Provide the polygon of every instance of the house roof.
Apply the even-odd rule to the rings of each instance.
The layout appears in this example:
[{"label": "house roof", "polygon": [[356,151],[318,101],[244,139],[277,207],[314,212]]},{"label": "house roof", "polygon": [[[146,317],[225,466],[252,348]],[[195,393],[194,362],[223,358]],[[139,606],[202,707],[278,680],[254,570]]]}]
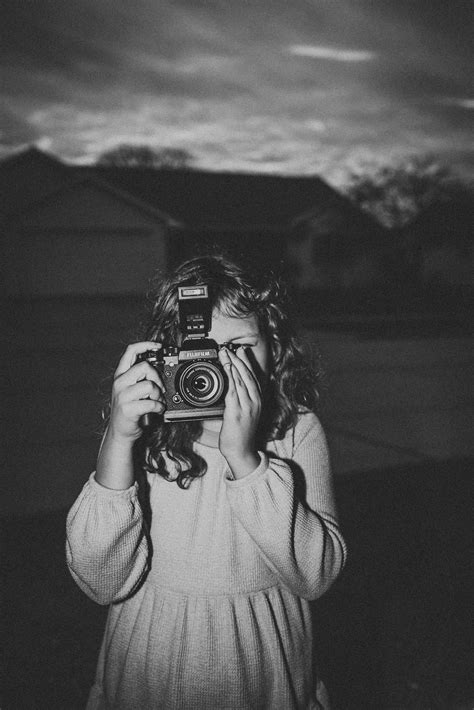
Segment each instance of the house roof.
[{"label": "house roof", "polygon": [[95,167],[91,168],[78,168],[98,176],[132,194],[139,195],[141,199],[171,215],[191,229],[195,228],[236,229],[250,226],[274,229],[287,229],[297,216],[322,204],[329,204],[337,201],[346,202],[343,197],[318,177],[287,177],[251,174],[210,172],[186,169],[180,170],[140,168]]},{"label": "house roof", "polygon": [[235,230],[254,228],[273,231],[284,231],[295,224],[299,217],[329,210],[353,210],[349,200],[316,176],[283,176],[204,171],[188,169],[165,169],[67,165],[34,147],[0,162],[0,219],[30,208],[58,192],[88,180],[94,181],[103,188],[107,186],[123,199],[132,201],[143,209],[150,210],[170,224],[185,226],[187,230]]},{"label": "house roof", "polygon": [[15,155],[0,163],[0,221],[7,217],[28,211],[42,205],[46,201],[86,183],[90,183],[99,189],[112,194],[121,201],[129,203],[136,208],[172,225],[178,225],[170,216],[146,202],[138,196],[123,190],[119,187],[100,178],[93,172],[82,172],[73,167],[64,164],[53,157],[35,148],[31,148],[19,154]]},{"label": "house roof", "polygon": [[0,220],[6,216],[17,212],[29,205],[37,203],[66,183],[74,180],[74,176],[70,173],[68,167],[52,156],[34,147],[31,147],[19,153],[14,154],[1,161],[0,166]]}]

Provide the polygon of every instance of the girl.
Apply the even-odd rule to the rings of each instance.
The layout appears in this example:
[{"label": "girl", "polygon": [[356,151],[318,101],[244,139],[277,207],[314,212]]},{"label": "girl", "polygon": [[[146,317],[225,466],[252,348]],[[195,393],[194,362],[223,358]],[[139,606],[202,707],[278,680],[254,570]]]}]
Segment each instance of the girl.
[{"label": "girl", "polygon": [[[221,257],[201,257],[187,262],[160,286],[145,341],[129,346],[117,367],[112,393],[110,417],[95,469],[69,513],[67,523],[67,561],[73,577],[86,594],[100,604],[110,605],[95,681],[89,699],[88,710],[290,710],[328,707],[323,687],[316,675],[312,650],[312,628],[309,602],[326,592],[340,572],[345,558],[345,546],[338,526],[324,433],[314,413],[317,397],[313,375],[294,336],[282,306],[281,289],[254,281],[234,264]],[[165,403],[161,375],[145,360],[137,362],[137,356],[149,349],[180,342],[177,314],[177,286],[207,284],[212,298],[213,313],[210,339],[235,347],[221,347],[219,356],[228,380],[223,419],[198,422],[163,423]],[[153,414],[154,424],[144,430],[140,424],[143,414]]]}]

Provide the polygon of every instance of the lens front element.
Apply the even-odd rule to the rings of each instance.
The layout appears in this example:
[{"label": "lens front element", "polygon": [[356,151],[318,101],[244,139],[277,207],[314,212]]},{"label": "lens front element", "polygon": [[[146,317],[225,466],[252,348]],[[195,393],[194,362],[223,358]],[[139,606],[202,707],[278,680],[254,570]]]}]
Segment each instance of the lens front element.
[{"label": "lens front element", "polygon": [[207,407],[216,403],[222,395],[224,390],[224,378],[220,369],[212,363],[204,362],[196,362],[188,365],[183,368],[178,377],[178,391],[186,402],[192,406],[201,407]]}]

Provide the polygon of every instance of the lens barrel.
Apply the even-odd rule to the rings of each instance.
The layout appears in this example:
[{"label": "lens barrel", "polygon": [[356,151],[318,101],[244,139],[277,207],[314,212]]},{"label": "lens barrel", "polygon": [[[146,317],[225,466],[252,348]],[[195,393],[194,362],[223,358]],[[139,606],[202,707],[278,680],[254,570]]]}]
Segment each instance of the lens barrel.
[{"label": "lens barrel", "polygon": [[225,383],[224,377],[220,368],[212,363],[206,362],[195,362],[183,367],[178,376],[177,380],[177,391],[188,404],[195,407],[208,407],[213,405],[221,398],[224,391]]}]

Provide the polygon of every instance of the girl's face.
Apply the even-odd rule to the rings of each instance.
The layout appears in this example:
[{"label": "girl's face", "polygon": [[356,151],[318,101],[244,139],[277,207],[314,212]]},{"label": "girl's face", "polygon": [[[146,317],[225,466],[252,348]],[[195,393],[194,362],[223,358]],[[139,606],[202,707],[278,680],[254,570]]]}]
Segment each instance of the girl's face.
[{"label": "girl's face", "polygon": [[243,346],[252,365],[254,373],[262,388],[265,386],[269,372],[270,362],[269,347],[266,337],[261,333],[256,316],[236,317],[226,315],[215,309],[212,316],[212,328],[208,336],[220,345],[231,343],[237,346]]},{"label": "girl's face", "polygon": [[[243,346],[252,365],[253,371],[259,382],[260,386],[264,390],[270,370],[270,350],[266,337],[261,333],[256,316],[252,315],[244,317],[234,317],[226,315],[215,309],[212,316],[212,328],[208,336],[220,345],[230,343]],[[203,420],[203,428],[207,430],[220,431],[222,424],[222,420]]]}]

